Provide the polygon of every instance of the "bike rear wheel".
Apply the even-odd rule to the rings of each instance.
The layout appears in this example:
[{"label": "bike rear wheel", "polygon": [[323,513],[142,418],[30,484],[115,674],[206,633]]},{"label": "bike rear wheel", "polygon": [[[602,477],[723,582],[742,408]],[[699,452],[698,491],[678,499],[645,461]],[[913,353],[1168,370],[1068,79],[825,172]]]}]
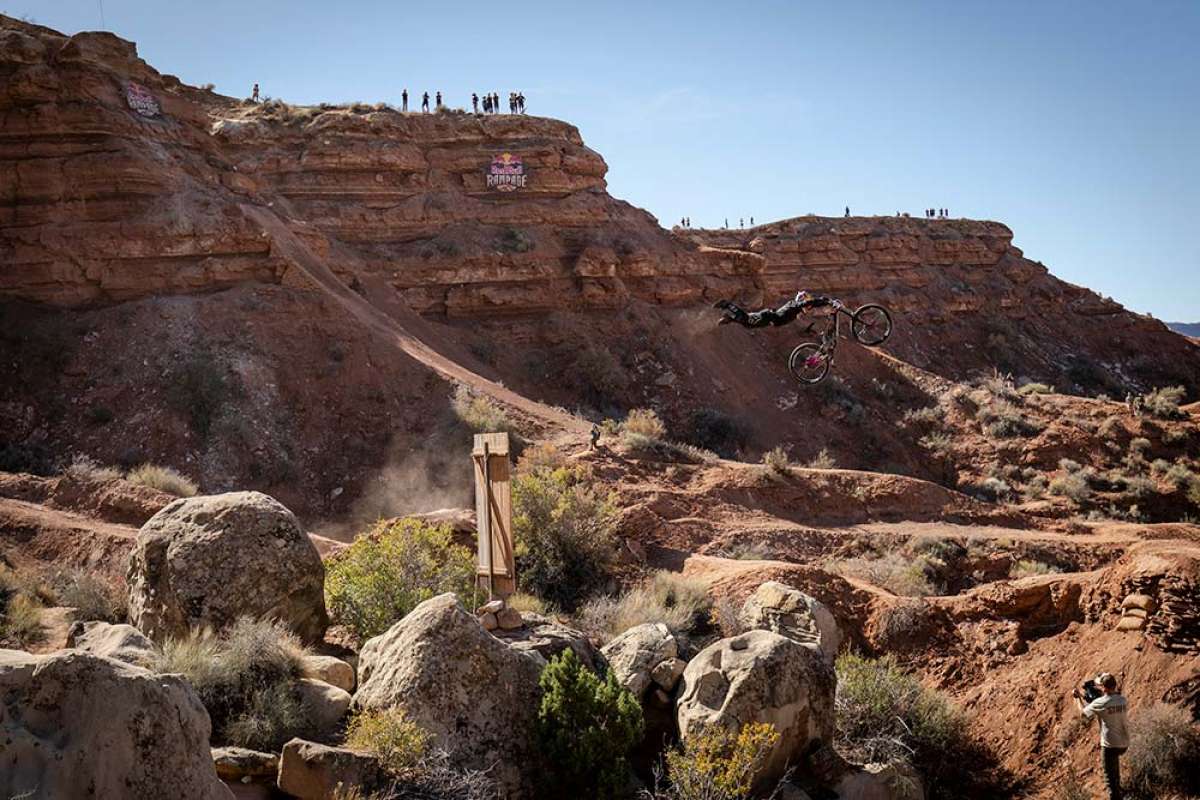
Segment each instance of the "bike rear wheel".
[{"label": "bike rear wheel", "polygon": [[819,344],[813,343],[805,343],[796,347],[790,355],[788,365],[791,372],[796,379],[802,383],[809,384],[816,384],[825,378],[830,368],[831,356],[822,350]]},{"label": "bike rear wheel", "polygon": [[852,331],[856,340],[865,345],[872,346],[881,344],[888,339],[892,330],[892,321],[889,313],[884,307],[874,304],[868,304],[860,307],[852,313]]}]

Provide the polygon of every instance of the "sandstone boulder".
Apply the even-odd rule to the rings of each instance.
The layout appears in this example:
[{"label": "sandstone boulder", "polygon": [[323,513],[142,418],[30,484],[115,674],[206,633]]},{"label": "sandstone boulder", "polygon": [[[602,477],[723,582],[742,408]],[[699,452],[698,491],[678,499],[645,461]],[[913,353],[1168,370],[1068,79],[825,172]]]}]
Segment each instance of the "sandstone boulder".
[{"label": "sandstone boulder", "polygon": [[768,581],[761,584],[746,601],[741,610],[741,621],[747,629],[763,629],[778,633],[802,644],[817,648],[831,665],[835,661],[842,641],[842,634],[834,616],[824,604],[803,592],[776,581]]},{"label": "sandstone boulder", "polygon": [[336,730],[351,705],[352,697],[347,691],[322,681],[309,678],[301,678],[295,684],[296,692],[304,709],[307,729],[315,733],[317,738],[323,739]]},{"label": "sandstone boulder", "polygon": [[2,765],[0,769],[0,797],[57,800],[105,798],[195,798],[199,800],[232,800],[232,794],[218,779],[209,750],[210,721],[207,713],[190,686],[180,676],[156,675],[138,667],[71,649],[40,657],[18,651],[0,650],[0,717]]},{"label": "sandstone boulder", "polygon": [[925,796],[922,780],[914,768],[906,764],[896,762],[888,764],[868,764],[850,771],[841,778],[835,788],[839,800],[924,800]]},{"label": "sandstone boulder", "polygon": [[212,759],[218,776],[224,780],[232,782],[258,778],[275,777],[277,773],[279,758],[278,754],[261,752],[239,747],[219,747],[211,750]]},{"label": "sandstone boulder", "polygon": [[345,789],[362,786],[365,792],[385,782],[388,778],[372,756],[342,747],[334,747],[299,739],[293,739],[286,743],[280,756],[277,783],[278,788],[289,795],[304,800],[326,800],[333,796],[339,785]]},{"label": "sandstone boulder", "polygon": [[834,696],[836,681],[832,668],[815,649],[770,631],[755,630],[739,636],[720,640],[701,651],[685,668],[676,717],[681,737],[685,739],[712,725],[720,725],[733,730],[749,722],[771,723],[780,734],[780,739],[768,758],[759,777],[763,782],[781,777],[790,761],[794,763],[821,743],[831,742],[834,728]]},{"label": "sandstone boulder", "polygon": [[128,575],[131,621],[154,641],[181,636],[197,626],[221,630],[241,616],[279,619],[306,641],[320,640],[328,623],[323,596],[324,569],[316,549],[290,511],[274,499],[256,492],[231,493],[180,499],[163,508],[142,526],[129,562]]},{"label": "sandstone boulder", "polygon": [[336,657],[321,655],[306,655],[303,660],[303,672],[306,677],[315,679],[333,685],[346,692],[353,692],[355,687],[355,671],[352,665]]},{"label": "sandstone boulder", "polygon": [[[560,624],[544,616],[532,613],[522,614],[523,626],[510,630],[494,630],[493,634],[516,650],[537,653],[547,662],[568,648],[573,650],[581,663],[599,674],[606,666],[605,659],[591,643],[584,633]],[[480,618],[486,629],[486,616]]]},{"label": "sandstone boulder", "polygon": [[111,658],[127,663],[145,667],[151,667],[157,651],[154,644],[135,628],[126,624],[112,624],[98,621],[74,622],[68,632],[66,647],[75,649],[95,655]]},{"label": "sandstone boulder", "polygon": [[367,641],[359,654],[359,687],[354,697],[355,706],[364,710],[401,706],[411,719],[434,735],[433,745],[448,751],[453,762],[467,768],[491,770],[490,774],[510,795],[527,791],[533,777],[526,771],[534,761],[531,740],[540,694],[538,682],[544,661],[539,655],[511,647],[484,629],[475,616],[462,607],[453,594],[444,594],[422,603],[383,634]]},{"label": "sandstone boulder", "polygon": [[668,627],[661,623],[644,623],[626,631],[600,649],[620,682],[638,698],[642,698],[653,681],[653,672],[662,662],[678,658],[678,643]]}]

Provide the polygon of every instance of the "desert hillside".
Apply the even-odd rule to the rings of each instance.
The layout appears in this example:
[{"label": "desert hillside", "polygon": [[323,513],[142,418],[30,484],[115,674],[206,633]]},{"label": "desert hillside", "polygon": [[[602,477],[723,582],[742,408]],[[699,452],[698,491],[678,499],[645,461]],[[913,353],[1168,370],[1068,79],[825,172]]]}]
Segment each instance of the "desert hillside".
[{"label": "desert hillside", "polygon": [[[534,116],[402,112],[383,104],[301,106],[233,99],[159,73],[113,33],[62,33],[0,15],[0,648],[0,685],[14,770],[0,778],[4,796],[77,797],[81,791],[39,755],[43,727],[58,729],[53,753],[107,794],[126,765],[139,796],[238,797],[553,797],[566,790],[681,799],[688,743],[760,722],[775,726],[734,793],[714,797],[853,798],[1077,798],[1099,787],[1093,731],[1078,731],[1070,690],[1100,669],[1120,674],[1133,710],[1195,738],[1200,708],[1200,344],[1065,280],[1023,253],[1004,223],[984,220],[801,216],[739,230],[664,229],[652,215],[608,194],[605,161],[569,122]],[[866,348],[843,331],[830,377],[811,387],[794,380],[787,357],[812,330],[717,326],[716,300],[776,306],[800,289],[889,308],[895,325],[884,345]],[[468,588],[475,543],[470,434],[496,430],[513,435],[519,595],[485,606]],[[630,745],[594,770],[565,771],[540,708],[565,651],[622,693],[607,738]],[[892,681],[943,724],[935,747],[895,712],[869,718],[852,691],[865,674]],[[376,738],[396,713],[423,755],[398,767]],[[251,663],[238,678],[221,678],[213,664]],[[116,767],[106,772],[90,754],[102,742]],[[737,762],[735,745],[720,739],[720,762]],[[41,696],[56,710],[27,724]],[[494,176],[521,176],[511,191],[497,190]],[[664,762],[675,788],[651,785]],[[122,699],[120,715],[105,718],[108,695]]]}]

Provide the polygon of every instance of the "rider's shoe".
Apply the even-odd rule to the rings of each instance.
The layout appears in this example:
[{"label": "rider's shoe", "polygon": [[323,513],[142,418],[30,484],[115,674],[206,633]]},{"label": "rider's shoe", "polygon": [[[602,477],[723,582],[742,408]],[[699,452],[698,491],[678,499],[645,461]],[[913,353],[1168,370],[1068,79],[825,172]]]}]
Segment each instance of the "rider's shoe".
[{"label": "rider's shoe", "polygon": [[713,304],[713,308],[727,309],[732,303],[728,300],[722,299]]},{"label": "rider's shoe", "polygon": [[733,317],[727,315],[723,315],[718,321],[718,325],[728,324],[734,321]]}]

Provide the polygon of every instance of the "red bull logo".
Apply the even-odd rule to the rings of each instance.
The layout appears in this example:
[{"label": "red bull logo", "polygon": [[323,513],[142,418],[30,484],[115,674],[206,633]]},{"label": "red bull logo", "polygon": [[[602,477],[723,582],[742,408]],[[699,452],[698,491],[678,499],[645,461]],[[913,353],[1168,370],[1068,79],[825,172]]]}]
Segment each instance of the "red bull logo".
[{"label": "red bull logo", "polygon": [[508,153],[504,153],[494,157],[486,175],[486,182],[487,188],[505,192],[509,192],[526,187],[527,176],[521,158]]},{"label": "red bull logo", "polygon": [[161,110],[158,100],[146,87],[131,81],[126,85],[126,97],[128,106],[140,115],[151,118],[160,116]]}]

